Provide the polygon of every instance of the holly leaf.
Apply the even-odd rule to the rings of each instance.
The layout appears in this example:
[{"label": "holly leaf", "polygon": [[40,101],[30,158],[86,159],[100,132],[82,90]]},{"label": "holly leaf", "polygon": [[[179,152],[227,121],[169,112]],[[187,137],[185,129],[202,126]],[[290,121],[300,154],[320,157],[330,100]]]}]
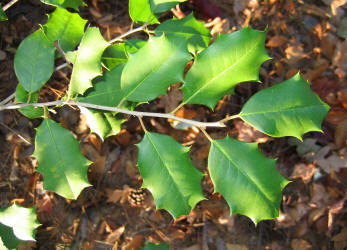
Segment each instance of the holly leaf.
[{"label": "holly leaf", "polygon": [[70,132],[54,121],[46,118],[37,129],[37,132],[35,142],[35,151],[33,156],[37,158],[39,163],[37,170],[43,175],[44,181],[44,188],[47,190],[51,190],[64,197],[70,199],[76,199],[84,187],[90,186],[87,176],[87,166],[91,164],[81,153],[79,147],[79,143]]},{"label": "holly leaf", "polygon": [[121,65],[109,71],[105,71],[104,76],[96,78],[93,82],[94,87],[86,92],[87,93],[83,96],[76,97],[78,101],[83,102],[90,103],[98,105],[109,106],[113,107],[117,106],[122,98],[122,95],[120,85],[121,76],[124,65]]},{"label": "holly leaf", "polygon": [[86,118],[87,123],[90,128],[91,132],[95,133],[96,134],[103,140],[108,137],[119,133],[121,129],[121,125],[127,120],[121,117],[123,116],[112,115],[114,114],[107,112],[108,113],[97,112],[91,109],[83,108],[85,107],[80,107],[81,112]]},{"label": "holly leaf", "polygon": [[243,142],[228,137],[218,140],[212,140],[208,161],[209,172],[215,188],[215,192],[221,193],[229,205],[231,214],[242,214],[248,216],[256,225],[260,220],[271,219],[277,217],[279,213],[279,208],[282,197],[282,190],[289,182],[277,172],[274,159],[269,159],[263,156],[259,150],[257,143],[249,143]]},{"label": "holly leaf", "polygon": [[[72,58],[73,68],[68,93],[69,97],[75,94],[83,94],[88,88],[92,87],[91,80],[97,76],[101,75],[101,58],[104,51],[109,45],[109,43],[105,41],[100,32],[98,28],[89,27],[86,32],[77,51],[74,52],[66,53],[71,60]],[[71,53],[74,55],[71,57]]]},{"label": "holly leaf", "polygon": [[86,4],[81,0],[41,0],[41,2],[49,5],[61,8],[71,8],[77,11],[80,6],[86,6]]},{"label": "holly leaf", "polygon": [[188,215],[198,202],[204,199],[200,182],[203,174],[196,169],[192,164],[188,153],[189,147],[184,147],[174,140],[172,137],[155,133],[146,132],[142,141],[137,145],[139,150],[138,157],[138,165],[143,181],[142,188],[147,188],[151,191],[156,203],[157,209],[165,209],[175,218],[184,215]]},{"label": "holly leaf", "polygon": [[180,42],[165,35],[158,37],[151,37],[147,43],[135,54],[130,56],[124,68],[121,78],[121,88],[124,95],[122,100],[128,100],[138,102],[143,102],[155,99],[160,95],[166,94],[168,88],[171,84],[179,82],[183,80],[183,71],[188,61],[191,60],[191,56],[188,51],[186,43],[183,38]]},{"label": "holly leaf", "polygon": [[13,206],[2,208],[0,210],[0,236],[3,243],[7,248],[11,249],[16,248],[18,244],[22,241],[35,241],[35,229],[41,224],[37,221],[36,214],[36,207],[29,208],[25,208],[20,206],[16,204],[11,205]]},{"label": "holly leaf", "polygon": [[130,39],[125,41],[125,49],[128,55],[129,53],[132,54],[134,54],[135,53],[145,45],[148,42],[140,39]]},{"label": "holly leaf", "polygon": [[274,137],[293,136],[301,140],[303,134],[309,131],[321,131],[321,124],[330,107],[318,98],[319,97],[311,91],[309,83],[298,74],[293,77],[283,82],[266,89],[260,91],[251,97],[244,106],[239,115],[243,120],[260,131]]},{"label": "holly leaf", "polygon": [[0,249],[18,249],[18,245],[24,242],[16,237],[13,232],[13,229],[0,223]]},{"label": "holly leaf", "polygon": [[265,41],[266,31],[258,31],[247,27],[230,34],[223,34],[218,37],[215,42],[206,49],[197,55],[195,62],[188,72],[182,88],[184,99],[183,104],[203,104],[213,109],[216,104],[224,95],[233,93],[235,87],[238,83],[248,81],[259,81],[259,69],[261,64],[265,61],[269,59],[264,46]]},{"label": "holly leaf", "polygon": [[44,31],[47,37],[51,41],[52,45],[58,39],[60,47],[64,51],[69,51],[74,49],[79,43],[84,33],[84,28],[87,21],[83,19],[76,13],[71,13],[64,9],[60,8],[56,8],[55,11],[48,15],[48,19],[47,23],[43,27]]},{"label": "holly leaf", "polygon": [[19,81],[27,92],[36,92],[48,81],[52,74],[54,70],[54,56],[55,48],[53,44],[48,40],[41,28],[24,39],[19,46],[15,55],[14,62],[14,67],[16,75]]},{"label": "holly leaf", "polygon": [[124,64],[127,62],[129,54],[130,53],[132,54],[137,52],[139,49],[143,47],[146,42],[142,40],[138,39],[130,39],[123,43],[117,43],[110,46],[106,49],[102,57],[104,63],[109,70],[113,69],[119,65]]},{"label": "holly leaf", "polygon": [[111,70],[118,66],[127,62],[128,58],[128,56],[125,49],[125,43],[117,43],[108,47],[105,51],[102,57],[102,60],[105,65],[107,68],[107,69]]},{"label": "holly leaf", "polygon": [[170,247],[168,243],[153,243],[149,242],[142,248],[140,249],[143,250],[170,250]]},{"label": "holly leaf", "polygon": [[[38,103],[39,93],[37,92],[30,93],[25,90],[21,84],[18,84],[16,89],[15,96],[15,102],[18,103],[27,103],[29,100],[29,103]],[[23,107],[18,110],[25,116],[31,119],[37,118],[43,116],[44,112],[43,108],[36,108],[32,106],[26,106],[28,107]]]},{"label": "holly leaf", "polygon": [[179,39],[183,39],[187,40],[188,46],[188,50],[193,53],[200,51],[206,48],[209,43],[211,38],[210,31],[206,28],[202,22],[198,22],[194,16],[192,12],[191,14],[182,19],[171,19],[164,22],[158,26],[155,30],[155,35],[160,35],[164,33],[169,36],[173,36]]},{"label": "holly leaf", "polygon": [[152,12],[151,7],[150,0],[129,0],[129,14],[132,20],[137,23],[144,23],[149,22],[150,24],[154,24],[159,23],[158,19],[157,18]]},{"label": "holly leaf", "polygon": [[185,0],[150,0],[151,9],[153,13],[160,13],[165,12],[176,6],[179,3],[187,1]]},{"label": "holly leaf", "polygon": [[8,18],[6,14],[2,8],[2,6],[0,2],[0,22],[3,21],[9,20],[8,19]]}]

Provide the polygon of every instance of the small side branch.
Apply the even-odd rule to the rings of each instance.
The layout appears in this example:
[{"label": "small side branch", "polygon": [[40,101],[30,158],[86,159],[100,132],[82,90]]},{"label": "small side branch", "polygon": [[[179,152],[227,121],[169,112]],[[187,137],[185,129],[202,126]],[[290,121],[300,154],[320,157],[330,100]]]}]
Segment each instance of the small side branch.
[{"label": "small side branch", "polygon": [[0,106],[3,105],[7,104],[9,102],[14,98],[15,98],[15,93],[12,93],[12,94],[2,101],[0,102]]},{"label": "small side branch", "polygon": [[173,115],[169,113],[142,112],[138,111],[133,111],[119,108],[115,107],[105,106],[88,103],[81,102],[75,101],[69,101],[57,100],[59,101],[45,102],[47,103],[17,104],[11,104],[0,106],[0,111],[2,110],[17,109],[28,106],[39,107],[44,107],[64,105],[73,105],[73,106],[89,108],[106,111],[112,112],[116,112],[131,115],[138,117],[155,117],[160,118],[171,119],[186,123],[198,127],[225,127],[224,123],[220,121],[214,122],[201,122],[193,120],[186,119],[179,117]]},{"label": "small side branch", "polygon": [[[123,34],[120,35],[108,41],[108,43],[112,43],[111,44],[118,41],[123,41],[123,37],[124,38],[130,35],[138,32],[141,31],[145,30],[149,23],[146,23],[134,29],[129,30]],[[69,63],[63,63],[55,68],[55,71],[61,70],[69,65]],[[64,58],[65,59],[66,59],[65,55]]]},{"label": "small side branch", "polygon": [[5,5],[4,5],[2,9],[5,11],[8,9],[17,2],[20,0],[13,0],[11,1]]}]

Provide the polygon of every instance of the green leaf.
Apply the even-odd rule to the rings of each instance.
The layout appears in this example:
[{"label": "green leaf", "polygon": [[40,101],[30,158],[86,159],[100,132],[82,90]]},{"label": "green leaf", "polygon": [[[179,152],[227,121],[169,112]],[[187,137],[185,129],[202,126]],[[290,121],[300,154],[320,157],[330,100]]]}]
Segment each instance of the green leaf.
[{"label": "green leaf", "polygon": [[185,0],[150,0],[151,9],[153,13],[161,13],[169,10],[177,5],[179,3],[187,1]]},{"label": "green leaf", "polygon": [[131,54],[135,53],[146,44],[146,41],[145,41],[138,39],[130,39],[123,43],[117,43],[110,46],[106,49],[102,57],[104,63],[109,70],[110,70],[118,66],[119,65],[124,64],[127,62],[130,52]]},{"label": "green leaf", "polygon": [[43,3],[57,7],[64,8],[71,8],[77,11],[78,11],[79,6],[86,6],[86,4],[81,0],[41,0],[42,4]]},{"label": "green leaf", "polygon": [[86,92],[87,93],[83,96],[76,97],[78,101],[83,102],[106,106],[116,107],[119,104],[122,97],[120,86],[120,82],[122,71],[125,65],[121,65],[109,71],[105,71],[104,76],[96,78],[93,82],[94,87]]},{"label": "green leaf", "polygon": [[83,108],[85,107],[80,107],[81,112],[86,118],[87,123],[90,128],[91,132],[93,132],[96,134],[103,140],[108,137],[114,135],[118,134],[120,132],[122,123],[123,123],[127,120],[115,115],[114,115],[110,113],[106,113],[96,112],[91,109]]},{"label": "green leaf", "polygon": [[24,39],[19,46],[15,55],[14,62],[14,67],[16,75],[19,81],[27,92],[36,92],[48,81],[52,74],[54,70],[54,54],[55,48],[53,44],[48,40],[41,28]]},{"label": "green leaf", "polygon": [[188,50],[193,53],[200,51],[206,48],[209,43],[211,38],[210,31],[206,28],[202,22],[198,22],[194,16],[192,12],[191,14],[182,19],[174,19],[168,20],[159,25],[155,30],[155,34],[160,35],[164,33],[169,36],[174,36],[179,38],[177,39],[186,39],[188,44]]},{"label": "green leaf", "polygon": [[160,37],[151,37],[144,47],[143,47],[135,54],[130,56],[127,63],[124,68],[121,78],[121,86],[124,97],[123,99],[132,101],[141,102],[152,100],[156,98],[160,95],[166,94],[168,87],[172,84],[182,81],[184,69],[188,61],[192,59],[187,49],[186,41],[183,39],[179,42],[164,34]]},{"label": "green leaf", "polygon": [[198,202],[204,199],[200,182],[203,174],[196,169],[192,164],[189,155],[189,148],[181,145],[169,136],[155,133],[146,132],[142,141],[137,145],[139,150],[138,157],[138,165],[143,181],[143,187],[147,188],[151,191],[156,203],[157,209],[165,209],[175,218],[184,215],[188,215]]},{"label": "green leaf", "polygon": [[63,51],[67,51],[72,50],[78,45],[84,33],[84,28],[87,21],[83,19],[76,13],[71,13],[64,9],[57,7],[55,11],[48,15],[48,19],[47,23],[42,26],[48,39],[53,43],[57,40],[59,40],[59,44]]},{"label": "green leaf", "polygon": [[127,62],[128,58],[125,48],[125,43],[117,43],[108,47],[103,54],[102,58],[103,62],[107,68],[107,69],[111,70],[118,66]]},{"label": "green leaf", "polygon": [[170,250],[170,247],[168,243],[153,243],[149,242],[142,248],[140,249],[143,250]]},{"label": "green leaf", "polygon": [[9,20],[8,19],[8,18],[6,14],[2,8],[2,6],[0,2],[0,22],[3,21]]},{"label": "green leaf", "polygon": [[212,140],[211,147],[208,159],[208,166],[211,178],[215,187],[215,192],[221,193],[229,205],[231,214],[242,214],[251,218],[255,224],[262,220],[276,218],[279,213],[279,208],[282,197],[281,191],[289,182],[277,172],[274,159],[269,159],[263,156],[259,150],[257,143],[249,143],[243,142],[227,137],[219,140]]},{"label": "green leaf", "polygon": [[127,53],[133,54],[135,53],[145,45],[148,42],[140,39],[130,39],[125,41],[125,49]]},{"label": "green leaf", "polygon": [[150,0],[129,0],[129,14],[132,20],[137,23],[142,23],[149,22],[150,24],[154,24],[159,23],[159,22],[156,16],[152,13],[151,8]]},{"label": "green leaf", "polygon": [[0,223],[0,249],[17,249],[18,245],[22,243],[23,241],[20,240],[14,235],[13,230],[12,228],[4,225]]},{"label": "green leaf", "polygon": [[244,106],[240,114],[240,118],[262,132],[274,137],[293,136],[301,140],[302,135],[309,131],[321,131],[321,125],[322,121],[329,110],[329,106],[319,99],[319,97],[311,91],[309,83],[298,74],[293,77],[283,82],[266,89],[260,91],[250,98]]},{"label": "green leaf", "polygon": [[66,54],[71,58],[71,53],[74,53],[73,68],[71,79],[68,92],[69,96],[77,94],[83,94],[88,88],[92,87],[91,80],[97,76],[101,74],[101,58],[104,51],[109,45],[109,43],[105,41],[100,32],[98,28],[89,27],[86,32],[77,51]]},{"label": "green leaf", "polygon": [[[30,93],[25,90],[21,84],[18,84],[16,89],[15,98],[15,102],[18,103],[27,103],[30,97],[30,103],[37,103],[39,95],[38,92],[36,92]],[[20,108],[19,111],[25,116],[31,119],[37,118],[43,116],[44,112],[43,108],[36,108],[32,106],[28,106],[26,107]]]},{"label": "green leaf", "polygon": [[76,199],[84,187],[90,186],[87,176],[87,167],[90,163],[81,153],[79,147],[79,143],[70,132],[54,121],[49,119],[44,119],[40,126],[37,129],[35,144],[35,151],[33,156],[37,158],[39,163],[37,170],[43,175],[44,181],[44,188],[47,190],[51,190],[66,198],[72,199]]},{"label": "green leaf", "polygon": [[[19,243],[19,240],[28,241],[35,241],[35,229],[41,224],[37,222],[36,213],[36,207],[29,208],[25,208],[20,206],[14,203],[12,206],[0,209],[0,222],[3,226],[0,227],[0,235],[6,247],[7,239],[8,239],[11,246],[13,249],[13,245]],[[10,230],[5,227],[9,227],[13,230]]]},{"label": "green leaf", "polygon": [[247,27],[230,34],[223,34],[218,37],[215,42],[206,49],[197,55],[195,62],[188,72],[182,89],[184,97],[183,104],[203,104],[213,109],[217,102],[226,94],[233,93],[235,87],[238,83],[248,81],[258,81],[259,77],[259,69],[261,64],[265,61],[269,59],[264,46],[266,31],[258,31]]}]

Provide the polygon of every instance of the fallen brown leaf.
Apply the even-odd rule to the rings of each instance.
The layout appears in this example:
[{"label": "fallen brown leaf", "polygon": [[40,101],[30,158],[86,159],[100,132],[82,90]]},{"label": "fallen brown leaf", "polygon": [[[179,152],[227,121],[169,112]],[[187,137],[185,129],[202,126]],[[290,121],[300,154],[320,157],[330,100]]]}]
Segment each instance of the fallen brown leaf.
[{"label": "fallen brown leaf", "polygon": [[267,47],[272,47],[274,48],[279,47],[287,43],[288,41],[288,39],[284,36],[279,35],[271,37],[269,41],[266,44]]},{"label": "fallen brown leaf", "polygon": [[291,241],[291,245],[292,249],[297,250],[307,250],[312,249],[312,245],[306,241],[302,239],[294,239]]}]

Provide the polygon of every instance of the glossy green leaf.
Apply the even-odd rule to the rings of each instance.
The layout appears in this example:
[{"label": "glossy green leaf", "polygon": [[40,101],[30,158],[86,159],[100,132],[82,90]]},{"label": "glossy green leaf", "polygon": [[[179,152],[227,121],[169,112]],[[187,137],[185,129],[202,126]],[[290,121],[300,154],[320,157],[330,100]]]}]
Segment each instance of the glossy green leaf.
[{"label": "glossy green leaf", "polygon": [[[38,92],[36,92],[30,93],[25,90],[21,84],[18,84],[16,89],[15,98],[15,102],[18,103],[27,103],[30,98],[30,103],[37,103],[39,95]],[[20,108],[19,111],[25,116],[31,119],[36,118],[43,116],[44,112],[43,108],[36,108],[31,106],[27,106],[27,107]]]},{"label": "glossy green leaf", "polygon": [[174,19],[168,20],[159,25],[155,30],[155,34],[160,35],[164,33],[169,36],[173,36],[179,39],[186,39],[188,44],[188,50],[193,53],[200,51],[207,47],[209,43],[211,38],[210,31],[206,28],[202,22],[198,22],[194,16],[192,12],[191,14],[182,19]]},{"label": "glossy green leaf", "polygon": [[48,40],[41,28],[24,39],[19,46],[15,55],[14,62],[14,67],[16,75],[19,81],[27,92],[35,92],[39,90],[49,79],[54,71],[54,54],[55,48],[53,44]]},{"label": "glossy green leaf", "polygon": [[0,223],[0,249],[18,249],[18,245],[25,241],[23,241],[19,239],[14,235],[13,230],[12,228],[4,225]]},{"label": "glossy green leaf", "polygon": [[[83,94],[88,88],[92,87],[91,80],[97,76],[101,75],[101,58],[104,51],[109,45],[102,36],[98,28],[89,27],[86,32],[77,51],[73,52],[67,54],[69,58],[73,58],[72,62],[74,67],[72,73],[68,93],[70,97],[76,94]],[[73,56],[70,54],[73,53]]]},{"label": "glossy green leaf", "polygon": [[53,191],[66,198],[72,199],[76,199],[80,193],[85,187],[90,186],[87,176],[88,165],[91,163],[80,153],[79,143],[70,132],[54,121],[46,118],[42,121],[41,125],[37,128],[37,132],[35,142],[35,151],[33,156],[37,158],[39,163],[37,170],[43,175],[44,181],[44,189]]},{"label": "glossy green leaf", "polygon": [[282,197],[282,190],[289,182],[277,172],[274,159],[269,159],[263,156],[259,150],[257,143],[249,143],[243,142],[227,137],[226,138],[212,141],[208,161],[209,172],[215,188],[215,192],[221,193],[229,205],[231,214],[242,214],[251,218],[255,224],[262,220],[276,218],[279,213],[279,208]]},{"label": "glossy green leaf", "polygon": [[154,24],[159,23],[158,19],[157,18],[152,12],[151,7],[150,0],[129,0],[129,14],[132,20],[137,23],[142,23],[149,22],[150,24]]},{"label": "glossy green leaf", "polygon": [[142,188],[147,188],[151,191],[156,203],[157,209],[165,209],[175,218],[184,215],[188,215],[198,202],[204,199],[200,182],[203,174],[196,169],[192,164],[189,155],[189,148],[181,145],[170,136],[154,133],[146,132],[142,141],[137,145],[139,150],[138,157],[138,165],[143,181]]},{"label": "glossy green leaf", "polygon": [[130,39],[122,43],[117,43],[110,46],[106,49],[102,57],[104,63],[109,70],[113,69],[119,65],[124,64],[127,62],[129,55],[135,53],[146,44],[146,41],[138,39]]},{"label": "glossy green leaf", "polygon": [[153,243],[149,242],[142,248],[140,249],[143,250],[170,250],[170,247],[168,243]]},{"label": "glossy green leaf", "polygon": [[125,43],[117,43],[108,47],[104,52],[102,56],[102,60],[105,65],[107,68],[107,69],[111,70],[118,66],[127,62],[128,58],[128,56],[125,49]]},{"label": "glossy green leaf", "polygon": [[8,18],[6,14],[2,8],[2,6],[0,2],[0,22],[3,21],[9,20],[8,19]]},{"label": "glossy green leaf", "polygon": [[124,96],[124,100],[128,100],[138,102],[142,102],[152,100],[161,95],[166,94],[168,87],[172,84],[182,81],[184,69],[191,56],[187,49],[186,41],[183,39],[179,42],[167,36],[163,35],[160,37],[151,37],[144,47],[143,47],[135,54],[130,56],[127,63],[124,68],[121,78],[121,86]]},{"label": "glossy green leaf", "polygon": [[185,0],[150,0],[151,9],[153,13],[161,13],[169,10],[177,5],[179,3],[187,1]]},{"label": "glossy green leaf", "polygon": [[140,39],[129,39],[125,41],[125,49],[127,53],[133,54],[135,53],[145,45],[148,42]]},{"label": "glossy green leaf", "polygon": [[86,6],[86,4],[81,0],[41,0],[42,4],[43,3],[57,7],[64,8],[71,8],[76,10],[77,11],[80,6]]},{"label": "glossy green leaf", "polygon": [[119,104],[122,97],[120,86],[120,81],[122,72],[124,65],[121,65],[109,71],[105,71],[104,76],[96,78],[93,82],[94,87],[88,90],[84,96],[77,97],[77,101],[101,105],[114,107]]},{"label": "glossy green leaf", "polygon": [[265,61],[269,59],[264,46],[266,31],[258,31],[247,27],[230,34],[223,34],[218,37],[215,42],[206,49],[197,55],[195,62],[188,72],[182,88],[184,99],[183,104],[203,104],[213,109],[217,102],[226,94],[233,93],[235,87],[238,83],[248,81],[258,81],[259,77],[259,69],[261,64]]},{"label": "glossy green leaf", "polygon": [[87,21],[83,19],[76,13],[71,13],[64,9],[60,8],[56,8],[55,11],[48,15],[48,19],[47,23],[42,26],[48,39],[53,43],[57,40],[59,41],[59,44],[63,51],[67,51],[72,50],[78,45],[84,33],[84,28]]},{"label": "glossy green leaf", "polygon": [[318,98],[319,97],[311,91],[309,83],[298,74],[293,77],[283,82],[266,89],[260,91],[250,98],[244,106],[240,114],[240,118],[262,132],[274,137],[293,136],[301,140],[302,135],[309,131],[321,131],[321,124],[330,107]]},{"label": "glossy green leaf", "polygon": [[[12,249],[14,245],[20,243],[20,240],[25,241],[35,241],[35,229],[41,224],[37,222],[36,213],[36,207],[29,208],[25,208],[20,206],[14,203],[12,206],[0,209],[0,223],[2,224],[0,228],[0,236],[6,247],[8,242]],[[13,230],[9,230],[10,227]]]},{"label": "glossy green leaf", "polygon": [[121,117],[121,115],[117,116],[110,113],[106,113],[96,112],[90,109],[84,108],[85,107],[80,107],[81,112],[86,118],[87,123],[90,128],[91,132],[92,132],[96,134],[103,140],[108,137],[114,135],[118,134],[120,132],[122,123],[123,123],[127,120]]}]

